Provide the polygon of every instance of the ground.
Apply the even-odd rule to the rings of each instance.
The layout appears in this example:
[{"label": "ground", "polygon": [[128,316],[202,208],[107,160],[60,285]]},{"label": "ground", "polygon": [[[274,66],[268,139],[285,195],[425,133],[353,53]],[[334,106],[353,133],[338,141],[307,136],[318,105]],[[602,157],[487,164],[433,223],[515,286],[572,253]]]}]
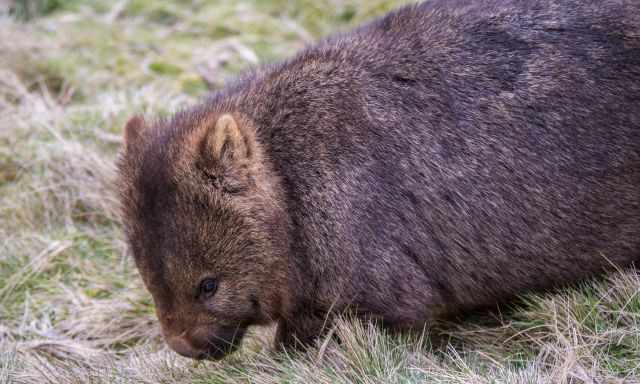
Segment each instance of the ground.
[{"label": "ground", "polygon": [[375,326],[342,319],[318,345],[303,354],[275,354],[268,345],[273,329],[257,329],[240,352],[221,362],[195,363],[168,350],[160,337],[149,294],[144,289],[123,241],[114,188],[114,165],[121,143],[122,126],[132,114],[166,114],[193,103],[209,89],[221,88],[227,80],[248,67],[284,58],[324,35],[352,27],[407,1],[361,0],[250,0],[240,1],[62,0],[0,1],[0,124],[0,383],[225,383],[229,382],[292,383],[640,383],[640,272],[622,271],[558,292],[525,296],[517,302],[455,322],[439,324],[417,335],[389,335]]}]

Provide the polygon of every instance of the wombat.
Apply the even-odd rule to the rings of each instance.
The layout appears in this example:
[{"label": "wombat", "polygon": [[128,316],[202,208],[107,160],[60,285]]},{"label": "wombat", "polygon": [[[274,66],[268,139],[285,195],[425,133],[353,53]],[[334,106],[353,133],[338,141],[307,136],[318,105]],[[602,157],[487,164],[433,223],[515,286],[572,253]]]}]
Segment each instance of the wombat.
[{"label": "wombat", "polygon": [[193,107],[151,122],[136,116],[126,124],[124,149],[119,164],[123,221],[137,267],[156,304],[158,318],[168,344],[180,354],[195,358],[220,358],[237,348],[248,326],[277,322],[276,345],[283,348],[312,343],[331,314],[348,311],[357,317],[373,319],[394,331],[426,326],[432,320],[504,301],[526,292],[562,286],[613,268],[640,262],[640,2],[618,0],[433,0],[398,10],[353,31],[325,39],[283,63],[255,69]]}]

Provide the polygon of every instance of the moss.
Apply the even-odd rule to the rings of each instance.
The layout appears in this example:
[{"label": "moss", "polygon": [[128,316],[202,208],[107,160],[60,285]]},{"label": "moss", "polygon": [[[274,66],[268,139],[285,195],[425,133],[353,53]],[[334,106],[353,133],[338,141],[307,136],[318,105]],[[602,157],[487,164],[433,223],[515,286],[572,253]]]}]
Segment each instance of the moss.
[{"label": "moss", "polygon": [[27,21],[36,17],[49,15],[55,12],[63,10],[72,10],[76,9],[80,2],[79,0],[15,0],[11,8],[11,13],[17,18],[21,20]]},{"label": "moss", "polygon": [[183,72],[182,68],[176,65],[170,63],[157,61],[149,64],[149,69],[158,74],[170,76],[174,76],[179,74]]},{"label": "moss", "polygon": [[191,75],[183,78],[181,83],[182,89],[185,93],[195,96],[198,96],[204,93],[208,90],[208,86],[204,80],[198,76]]}]

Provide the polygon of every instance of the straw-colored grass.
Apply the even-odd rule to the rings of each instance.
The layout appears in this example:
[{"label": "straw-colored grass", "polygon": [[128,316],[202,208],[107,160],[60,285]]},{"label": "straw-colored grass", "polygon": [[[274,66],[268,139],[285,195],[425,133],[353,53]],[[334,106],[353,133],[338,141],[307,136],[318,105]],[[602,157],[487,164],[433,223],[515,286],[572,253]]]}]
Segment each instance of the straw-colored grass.
[{"label": "straw-colored grass", "polygon": [[132,113],[165,114],[192,103],[210,87],[215,88],[245,68],[289,56],[308,43],[331,32],[348,28],[406,1],[362,0],[251,0],[239,1],[63,0],[0,1],[0,126],[0,383],[220,383],[233,382],[282,383],[640,383],[640,273],[627,270],[553,294],[525,296],[516,304],[452,324],[443,324],[415,335],[389,335],[375,326],[341,319],[326,338],[304,354],[275,355],[270,349],[271,329],[256,329],[240,352],[221,362],[194,363],[169,351],[161,340],[151,302],[128,255],[118,220],[114,186],[114,166],[124,122]]}]

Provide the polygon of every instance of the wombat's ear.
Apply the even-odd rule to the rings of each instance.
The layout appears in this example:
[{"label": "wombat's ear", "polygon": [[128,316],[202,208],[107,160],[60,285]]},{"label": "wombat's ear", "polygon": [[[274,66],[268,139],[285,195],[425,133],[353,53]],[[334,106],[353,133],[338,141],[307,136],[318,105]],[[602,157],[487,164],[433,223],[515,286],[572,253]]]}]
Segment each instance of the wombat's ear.
[{"label": "wombat's ear", "polygon": [[249,154],[246,142],[235,118],[229,114],[225,114],[219,117],[214,127],[208,131],[206,142],[206,150],[215,162],[223,163],[226,161],[238,162],[247,159]]},{"label": "wombat's ear", "polygon": [[140,140],[142,136],[143,131],[145,130],[146,124],[143,118],[139,116],[135,116],[130,118],[126,124],[124,131],[124,146],[127,151],[134,147]]}]

